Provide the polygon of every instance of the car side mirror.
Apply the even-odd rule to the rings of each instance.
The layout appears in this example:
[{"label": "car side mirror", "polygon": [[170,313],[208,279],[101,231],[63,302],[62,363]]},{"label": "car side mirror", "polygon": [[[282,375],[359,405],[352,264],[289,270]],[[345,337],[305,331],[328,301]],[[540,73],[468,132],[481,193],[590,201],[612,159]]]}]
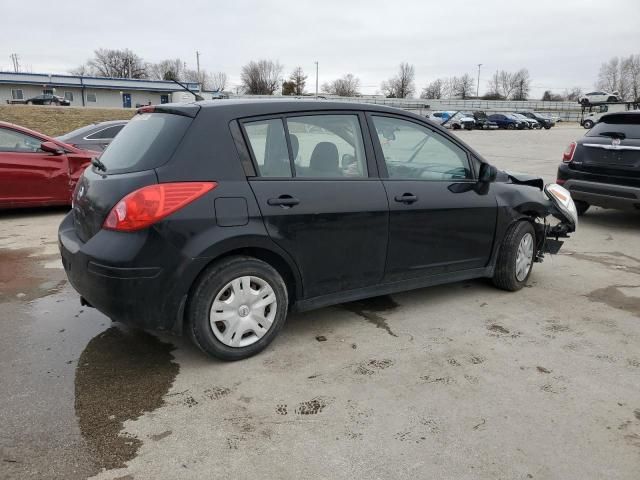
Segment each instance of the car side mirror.
[{"label": "car side mirror", "polygon": [[479,179],[478,179],[480,183],[491,183],[496,180],[498,169],[494,166],[486,163],[482,163],[480,167],[479,175]]},{"label": "car side mirror", "polygon": [[41,143],[40,147],[44,152],[51,153],[55,155],[61,155],[64,153],[64,149],[55,143],[53,142],[47,141]]}]

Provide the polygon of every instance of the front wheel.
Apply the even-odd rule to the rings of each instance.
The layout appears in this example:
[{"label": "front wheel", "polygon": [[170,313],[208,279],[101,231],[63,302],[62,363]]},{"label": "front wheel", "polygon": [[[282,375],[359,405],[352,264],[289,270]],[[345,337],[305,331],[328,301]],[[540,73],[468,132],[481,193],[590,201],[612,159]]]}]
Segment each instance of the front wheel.
[{"label": "front wheel", "polygon": [[234,256],[215,263],[202,274],[191,294],[187,312],[188,332],[196,346],[212,357],[227,361],[243,359],[256,354],[268,346],[285,323],[288,307],[288,298],[286,285],[278,272],[267,263],[252,257]]},{"label": "front wheel", "polygon": [[594,122],[591,120],[585,120],[583,123],[583,127],[586,129],[590,129],[594,126]]},{"label": "front wheel", "polygon": [[504,238],[499,252],[493,279],[494,285],[501,289],[509,291],[514,291],[521,290],[530,276],[535,256],[536,243],[534,229],[530,222],[526,221],[521,221],[510,227]]},{"label": "front wheel", "polygon": [[507,125],[507,129],[512,130],[515,128],[515,125],[511,123]]},{"label": "front wheel", "polygon": [[609,98],[608,96],[608,102],[617,102],[618,100],[618,98],[614,96],[610,96]]}]

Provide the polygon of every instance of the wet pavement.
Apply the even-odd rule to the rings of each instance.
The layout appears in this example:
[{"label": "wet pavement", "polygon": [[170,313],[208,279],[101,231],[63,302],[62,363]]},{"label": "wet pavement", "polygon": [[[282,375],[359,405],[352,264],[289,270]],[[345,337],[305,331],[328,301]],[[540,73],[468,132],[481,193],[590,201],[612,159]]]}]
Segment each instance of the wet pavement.
[{"label": "wet pavement", "polygon": [[[582,218],[579,234],[567,242],[560,254],[536,265],[528,287],[515,294],[498,291],[485,281],[464,282],[340,305],[290,317],[281,334],[264,353],[241,362],[223,363],[207,359],[185,339],[154,335],[115,324],[94,309],[81,307],[59,264],[55,232],[64,212],[55,210],[0,213],[0,478],[66,479],[251,478],[585,478],[636,479],[640,470],[640,276],[640,214],[595,209]],[[499,166],[541,173],[550,181],[563,147],[583,131],[568,128],[539,132],[463,132],[459,134]]]}]

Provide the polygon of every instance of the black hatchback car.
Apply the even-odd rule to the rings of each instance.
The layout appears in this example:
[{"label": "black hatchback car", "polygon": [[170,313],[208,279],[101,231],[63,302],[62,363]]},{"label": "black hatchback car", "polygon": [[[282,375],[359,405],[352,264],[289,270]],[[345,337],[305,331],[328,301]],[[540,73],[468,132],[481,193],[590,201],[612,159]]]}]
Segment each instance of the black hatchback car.
[{"label": "black hatchback car", "polygon": [[[411,113],[381,106],[318,101],[225,101],[143,107],[78,181],[72,209],[59,227],[59,242],[65,271],[84,302],[95,307],[113,319],[145,328],[187,332],[204,352],[227,361],[251,356],[267,346],[284,324],[287,313],[447,282],[488,276],[500,288],[517,291],[527,282],[533,262],[542,260],[543,246],[556,251],[562,237],[576,229],[577,217],[569,194],[557,185],[544,187],[541,178],[500,172],[483,160],[479,154],[441,127]],[[560,221],[552,226],[544,220],[551,214]]]},{"label": "black hatchback car", "polygon": [[563,161],[558,170],[557,183],[569,190],[575,199],[575,204],[580,215],[584,214],[591,205],[617,209],[640,209],[640,110],[607,114],[601,117],[597,124],[582,138],[570,144],[563,155]]}]

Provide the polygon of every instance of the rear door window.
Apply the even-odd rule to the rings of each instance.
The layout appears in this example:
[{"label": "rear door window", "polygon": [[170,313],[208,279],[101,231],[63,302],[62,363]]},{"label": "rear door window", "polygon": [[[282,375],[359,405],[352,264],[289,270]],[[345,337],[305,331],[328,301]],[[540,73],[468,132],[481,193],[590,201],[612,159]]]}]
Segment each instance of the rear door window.
[{"label": "rear door window", "polygon": [[264,177],[292,177],[291,167],[283,122],[279,119],[269,119],[243,123],[255,161],[259,176]]},{"label": "rear door window", "polygon": [[191,117],[165,113],[156,112],[135,115],[109,145],[100,158],[107,168],[107,174],[141,171],[156,168],[164,164],[170,159],[187,130],[192,121]]},{"label": "rear door window", "polygon": [[294,161],[295,177],[351,178],[367,177],[366,157],[358,115],[342,114],[320,114],[287,118],[287,124]]}]

